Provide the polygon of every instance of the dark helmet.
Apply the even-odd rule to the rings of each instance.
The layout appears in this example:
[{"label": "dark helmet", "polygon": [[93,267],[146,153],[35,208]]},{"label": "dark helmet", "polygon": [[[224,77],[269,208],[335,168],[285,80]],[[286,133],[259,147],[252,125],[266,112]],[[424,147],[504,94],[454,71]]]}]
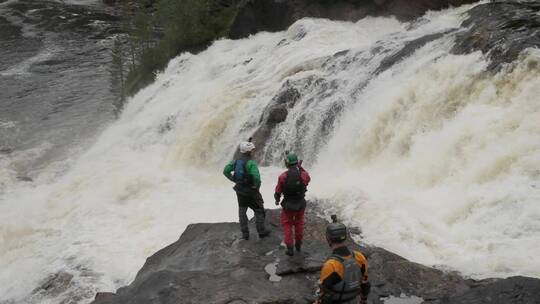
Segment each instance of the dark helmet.
[{"label": "dark helmet", "polygon": [[341,223],[337,222],[337,218],[336,215],[332,215],[332,217],[333,223],[331,223],[327,226],[326,233],[326,238],[330,241],[334,243],[340,243],[346,240],[347,238],[347,229],[345,225]]}]

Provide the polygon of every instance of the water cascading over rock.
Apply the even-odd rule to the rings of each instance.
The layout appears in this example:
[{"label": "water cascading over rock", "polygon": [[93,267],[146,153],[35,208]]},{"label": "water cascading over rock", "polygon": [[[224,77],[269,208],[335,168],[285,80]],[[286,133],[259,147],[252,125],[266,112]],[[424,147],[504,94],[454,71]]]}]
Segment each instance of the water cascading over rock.
[{"label": "water cascading over rock", "polygon": [[[253,136],[258,148],[257,160],[269,166],[262,167],[264,200],[271,203],[275,179],[282,170],[282,155],[286,149],[297,152],[314,178],[307,194],[324,208],[339,214],[350,226],[361,226],[365,242],[388,249],[410,260],[448,270],[455,270],[476,279],[522,275],[539,277],[538,218],[540,132],[538,128],[540,75],[537,67],[540,57],[536,43],[534,22],[522,23],[520,14],[533,21],[538,10],[532,2],[501,4],[497,2],[427,13],[415,21],[403,22],[391,17],[365,18],[355,23],[303,18],[281,33],[261,33],[242,40],[220,40],[198,55],[184,53],[172,60],[157,81],[130,99],[118,120],[106,128],[96,141],[59,175],[46,169],[31,182],[7,185],[0,199],[0,235],[1,301],[37,303],[67,301],[74,293],[89,301],[94,293],[130,284],[146,257],[174,241],[190,223],[234,221],[237,211],[232,185],[220,175],[223,165],[232,158],[239,142]],[[518,35],[523,51],[507,43],[489,43],[491,35]],[[70,280],[58,292],[47,294],[47,284],[56,273]],[[483,22],[491,5],[497,13],[494,17],[502,27],[495,33]],[[492,48],[502,50],[509,46],[510,52],[489,53]]]}]

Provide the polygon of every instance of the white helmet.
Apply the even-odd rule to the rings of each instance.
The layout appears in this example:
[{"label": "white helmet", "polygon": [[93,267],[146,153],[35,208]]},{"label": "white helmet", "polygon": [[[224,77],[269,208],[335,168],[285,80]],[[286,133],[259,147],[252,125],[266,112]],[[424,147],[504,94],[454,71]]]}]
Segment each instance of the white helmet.
[{"label": "white helmet", "polygon": [[240,153],[246,153],[250,152],[255,149],[255,145],[251,142],[241,142],[239,146]]}]

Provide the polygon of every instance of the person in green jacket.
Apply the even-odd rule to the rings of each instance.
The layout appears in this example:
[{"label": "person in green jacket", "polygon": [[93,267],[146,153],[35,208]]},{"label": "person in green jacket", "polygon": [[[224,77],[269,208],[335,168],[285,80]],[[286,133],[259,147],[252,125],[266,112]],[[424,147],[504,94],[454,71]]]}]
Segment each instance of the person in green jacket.
[{"label": "person in green jacket", "polygon": [[234,189],[236,193],[239,207],[239,219],[242,236],[245,240],[249,240],[249,233],[247,213],[247,209],[250,208],[254,211],[255,216],[256,228],[260,238],[263,238],[269,235],[269,231],[265,227],[265,217],[264,202],[261,194],[259,190],[261,183],[260,174],[256,163],[251,157],[251,152],[255,149],[255,145],[251,142],[242,142],[239,147],[240,153],[240,157],[230,162],[224,167],[223,174],[230,180],[235,183]]}]

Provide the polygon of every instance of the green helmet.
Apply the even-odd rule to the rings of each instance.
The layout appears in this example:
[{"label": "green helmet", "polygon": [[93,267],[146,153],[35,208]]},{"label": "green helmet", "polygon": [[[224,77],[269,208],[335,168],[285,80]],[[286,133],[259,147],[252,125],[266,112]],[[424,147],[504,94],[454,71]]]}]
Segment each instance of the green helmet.
[{"label": "green helmet", "polygon": [[294,165],[298,163],[298,156],[296,154],[292,153],[288,153],[285,160],[287,166]]},{"label": "green helmet", "polygon": [[347,229],[345,225],[341,223],[337,222],[337,218],[334,214],[332,217],[333,223],[331,223],[327,226],[326,233],[326,238],[330,241],[334,243],[340,243],[346,240],[347,238]]}]

